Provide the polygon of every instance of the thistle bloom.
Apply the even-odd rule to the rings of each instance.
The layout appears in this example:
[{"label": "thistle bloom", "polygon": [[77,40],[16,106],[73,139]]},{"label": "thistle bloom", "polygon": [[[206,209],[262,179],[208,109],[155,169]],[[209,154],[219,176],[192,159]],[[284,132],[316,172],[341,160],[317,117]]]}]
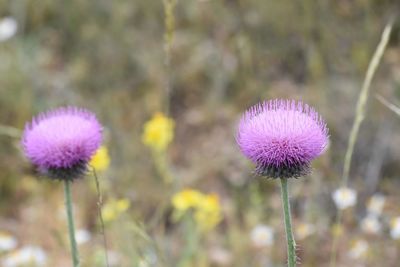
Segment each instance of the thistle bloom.
[{"label": "thistle bloom", "polygon": [[290,209],[288,183],[288,178],[297,178],[309,173],[311,161],[324,152],[328,142],[328,129],[325,122],[313,108],[299,101],[289,100],[281,100],[277,99],[260,103],[252,107],[245,112],[240,121],[237,132],[236,139],[242,153],[256,165],[255,173],[272,178],[280,178],[283,209],[287,243],[288,261],[288,267],[295,267],[297,261],[290,214]]},{"label": "thistle bloom", "polygon": [[309,172],[311,161],[321,154],[324,150],[328,142],[328,130],[324,121],[314,109],[306,104],[292,100],[270,100],[256,105],[247,110],[240,121],[236,138],[241,151],[248,158],[256,164],[256,173],[273,178],[287,178],[303,176]]},{"label": "thistle bloom", "polygon": [[32,119],[32,121],[26,125],[22,139],[23,151],[33,164],[37,166],[40,171],[51,178],[65,180],[72,180],[82,176],[86,170],[87,164],[96,151],[99,147],[102,140],[102,128],[95,115],[87,110],[75,107],[68,107],[64,108],[59,108],[40,114]]}]

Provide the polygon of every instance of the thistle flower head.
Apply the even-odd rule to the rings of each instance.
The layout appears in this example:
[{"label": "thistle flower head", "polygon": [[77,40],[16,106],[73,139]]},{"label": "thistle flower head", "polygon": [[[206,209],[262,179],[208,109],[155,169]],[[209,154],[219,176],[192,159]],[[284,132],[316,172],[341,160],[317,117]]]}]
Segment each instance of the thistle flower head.
[{"label": "thistle flower head", "polygon": [[94,114],[84,109],[73,107],[60,108],[43,113],[33,118],[31,122],[26,124],[22,139],[22,145],[25,154],[32,163],[37,166],[42,173],[52,178],[66,180],[71,180],[80,177],[86,170],[86,166],[88,162],[99,147],[102,140],[102,128]]},{"label": "thistle flower head", "polygon": [[321,154],[326,146],[328,141],[328,130],[324,121],[314,109],[306,104],[292,100],[270,100],[256,105],[247,110],[242,117],[239,124],[236,139],[241,150],[244,155],[256,164],[256,173],[274,178],[283,178],[298,177],[307,174],[309,171],[311,161]]}]

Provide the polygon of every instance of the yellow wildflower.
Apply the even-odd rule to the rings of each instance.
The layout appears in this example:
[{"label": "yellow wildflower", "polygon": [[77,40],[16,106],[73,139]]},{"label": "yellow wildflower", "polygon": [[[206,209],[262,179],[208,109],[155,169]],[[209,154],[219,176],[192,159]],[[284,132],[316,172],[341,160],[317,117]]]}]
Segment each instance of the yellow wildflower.
[{"label": "yellow wildflower", "polygon": [[128,199],[124,198],[120,199],[113,199],[109,201],[103,206],[102,211],[103,218],[106,223],[109,222],[113,221],[116,219],[124,212],[130,207],[130,203]]},{"label": "yellow wildflower", "polygon": [[116,206],[118,210],[122,212],[122,211],[126,211],[130,206],[130,204],[129,200],[125,198],[126,199],[121,199],[117,201]]},{"label": "yellow wildflower", "polygon": [[151,120],[145,123],[142,138],[143,143],[148,146],[157,151],[162,151],[166,149],[168,145],[172,142],[174,135],[174,123],[173,119],[167,117],[161,113],[156,113]]},{"label": "yellow wildflower", "polygon": [[90,165],[97,171],[104,171],[108,168],[110,163],[110,159],[107,147],[103,146],[101,146],[97,151],[90,161]]},{"label": "yellow wildflower", "polygon": [[184,212],[191,208],[196,208],[199,204],[203,198],[202,194],[198,191],[190,189],[187,189],[182,191],[175,194],[172,199],[172,203],[175,209],[180,212]]},{"label": "yellow wildflower", "polygon": [[221,218],[221,209],[218,196],[214,194],[205,195],[198,191],[190,189],[186,189],[174,195],[172,199],[172,203],[175,210],[177,219],[181,218],[183,214],[187,212],[191,209],[193,210],[194,219],[196,223],[200,230],[205,231],[210,230],[216,226],[220,222]]},{"label": "yellow wildflower", "polygon": [[199,203],[196,211],[194,215],[197,224],[201,230],[205,231],[210,230],[216,226],[221,220],[221,209],[218,196],[215,194],[211,194],[209,195],[204,195],[202,199]]}]

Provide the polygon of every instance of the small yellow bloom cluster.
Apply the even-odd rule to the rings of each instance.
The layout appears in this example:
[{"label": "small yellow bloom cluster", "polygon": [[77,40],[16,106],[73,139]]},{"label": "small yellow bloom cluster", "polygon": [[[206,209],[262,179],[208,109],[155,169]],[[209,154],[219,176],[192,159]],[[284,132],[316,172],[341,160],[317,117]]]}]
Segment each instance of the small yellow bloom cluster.
[{"label": "small yellow bloom cluster", "polygon": [[175,123],[174,123],[173,119],[169,118],[161,113],[156,113],[151,120],[145,123],[142,138],[142,142],[146,145],[150,147],[154,150],[159,152],[164,151],[167,147],[172,141],[174,136],[174,127]]},{"label": "small yellow bloom cluster", "polygon": [[97,171],[104,171],[109,167],[110,163],[110,159],[107,147],[103,146],[101,146],[92,158],[89,164],[91,166]]},{"label": "small yellow bloom cluster", "polygon": [[116,219],[124,212],[130,207],[130,203],[128,199],[124,198],[120,199],[112,199],[110,200],[103,206],[102,211],[103,218],[105,223],[107,223],[115,220]]},{"label": "small yellow bloom cluster", "polygon": [[196,223],[200,230],[207,231],[212,229],[222,220],[221,213],[221,208],[218,196],[215,194],[203,194],[198,191],[190,189],[186,189],[174,195],[172,199],[172,203],[175,210],[175,214],[177,219],[181,219],[183,215],[191,211],[193,212],[194,219]]}]

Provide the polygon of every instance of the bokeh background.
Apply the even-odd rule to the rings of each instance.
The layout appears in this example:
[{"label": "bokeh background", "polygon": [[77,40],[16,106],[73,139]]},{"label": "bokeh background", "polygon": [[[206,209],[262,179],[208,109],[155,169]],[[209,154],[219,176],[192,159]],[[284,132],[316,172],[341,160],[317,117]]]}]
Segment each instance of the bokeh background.
[{"label": "bokeh background", "polygon": [[[111,266],[264,266],[285,266],[286,250],[278,182],[252,175],[253,166],[240,152],[235,143],[235,130],[240,114],[248,107],[264,99],[287,98],[302,100],[314,106],[326,120],[330,131],[330,145],[325,154],[315,161],[311,176],[290,181],[294,224],[301,267],[329,266],[333,240],[338,236],[337,266],[375,266],[396,267],[400,261],[399,223],[394,219],[400,215],[400,166],[400,117],[376,99],[376,93],[394,104],[400,104],[400,19],[395,20],[391,37],[371,87],[366,115],[357,140],[351,167],[349,187],[357,192],[357,202],[343,211],[341,224],[337,225],[337,210],[331,194],[340,187],[344,156],[355,115],[355,108],[366,70],[386,24],[398,15],[398,1],[367,0],[305,1],[210,0],[120,1],[1,0],[0,17],[13,20],[15,31],[6,27],[10,35],[0,40],[0,266],[71,266],[65,219],[62,184],[41,177],[23,156],[19,141],[20,132],[33,115],[51,108],[67,105],[83,106],[95,112],[105,128],[105,146],[111,162],[98,174],[102,195],[109,260]],[[103,238],[97,210],[98,197],[93,174],[73,183],[73,190],[82,266],[105,266]],[[188,222],[193,222],[193,211],[179,217],[171,200],[175,194],[189,188],[212,196],[220,217],[207,231],[193,230]],[[156,114],[173,119],[173,140],[162,152],[156,152],[143,142],[144,126]],[[386,200],[375,222],[365,223],[371,197],[378,194]],[[31,258],[31,263],[11,264],[13,258]]]}]

